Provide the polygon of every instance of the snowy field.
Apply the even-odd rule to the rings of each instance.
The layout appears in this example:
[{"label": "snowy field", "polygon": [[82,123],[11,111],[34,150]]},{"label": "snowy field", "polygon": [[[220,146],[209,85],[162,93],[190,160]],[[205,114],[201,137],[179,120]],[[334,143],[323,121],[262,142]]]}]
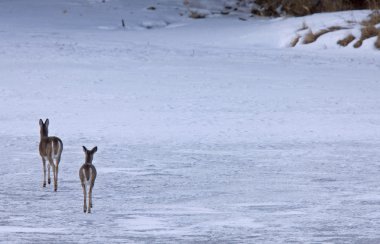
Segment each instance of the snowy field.
[{"label": "snowy field", "polygon": [[[380,213],[380,52],[372,48],[373,38],[366,41],[362,49],[339,48],[329,35],[309,46],[286,47],[305,18],[239,20],[237,15],[196,20],[189,19],[181,1],[94,1],[66,0],[12,1],[0,1],[0,176],[0,242],[5,243],[235,243],[380,243]],[[61,137],[64,145],[57,192],[53,192],[53,187],[42,188],[43,170],[38,151],[40,118],[50,118],[50,134]],[[98,174],[93,193],[93,214],[83,214],[83,198],[78,171],[85,159],[81,145],[98,148],[94,161]],[[308,24],[323,25],[322,22],[365,17],[368,11],[308,16]],[[125,20],[126,28],[121,28],[121,19]],[[154,5],[156,10],[147,10]]]}]

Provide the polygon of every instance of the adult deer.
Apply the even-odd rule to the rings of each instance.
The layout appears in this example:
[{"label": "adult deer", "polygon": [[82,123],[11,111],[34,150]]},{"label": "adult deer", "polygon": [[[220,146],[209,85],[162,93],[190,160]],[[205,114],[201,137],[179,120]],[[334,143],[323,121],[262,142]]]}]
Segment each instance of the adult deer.
[{"label": "adult deer", "polygon": [[46,161],[49,161],[47,166],[48,170],[48,184],[52,183],[51,182],[50,175],[50,166],[53,170],[54,180],[54,191],[57,191],[58,173],[58,168],[61,158],[63,148],[63,144],[61,140],[57,137],[49,137],[48,134],[49,119],[46,119],[45,124],[42,119],[39,120],[40,130],[40,137],[39,152],[41,156],[43,164],[44,178],[43,183],[43,187],[46,187]]},{"label": "adult deer", "polygon": [[[83,149],[85,153],[85,162],[81,167],[79,171],[79,178],[80,178],[84,196],[84,202],[83,209],[84,213],[91,213],[92,203],[92,191],[95,181],[97,174],[96,167],[92,164],[93,158],[94,153],[98,150],[97,149],[96,145],[92,150],[88,150],[84,145]],[[86,189],[87,185],[89,188],[88,194],[89,204],[87,208],[86,198],[87,194],[87,193]]]}]

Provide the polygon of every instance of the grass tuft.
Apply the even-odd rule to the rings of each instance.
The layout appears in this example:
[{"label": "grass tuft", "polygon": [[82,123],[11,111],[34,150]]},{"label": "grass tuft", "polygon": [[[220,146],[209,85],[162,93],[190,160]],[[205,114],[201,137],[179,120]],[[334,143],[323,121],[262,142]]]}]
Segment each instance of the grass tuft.
[{"label": "grass tuft", "polygon": [[309,44],[314,42],[321,36],[327,33],[339,30],[346,29],[346,28],[338,26],[332,26],[327,29],[323,29],[315,33],[314,33],[310,30],[305,36],[303,42],[305,44]]},{"label": "grass tuft", "polygon": [[354,48],[358,48],[362,46],[363,41],[360,39],[354,44]]},{"label": "grass tuft", "polygon": [[377,37],[377,39],[375,43],[376,44],[374,44],[377,49],[380,49],[380,32]]},{"label": "grass tuft", "polygon": [[262,15],[269,16],[273,16],[276,14],[284,13],[288,15],[303,16],[315,13],[326,12],[331,12],[347,10],[370,9],[379,9],[380,4],[380,0],[316,0],[256,0],[250,2],[253,2],[259,6],[258,8]]},{"label": "grass tuft", "polygon": [[337,44],[341,46],[345,47],[351,43],[351,42],[355,40],[355,36],[351,34],[348,35],[348,36],[343,39],[338,41]]},{"label": "grass tuft", "polygon": [[316,35],[310,30],[309,30],[304,37],[303,42],[303,44],[308,44],[312,43],[316,41]]},{"label": "grass tuft", "polygon": [[375,36],[378,35],[379,31],[375,26],[365,26],[365,27],[361,29],[361,39],[364,40]]},{"label": "grass tuft", "polygon": [[302,36],[298,35],[291,41],[290,45],[291,47],[295,47],[298,43],[301,37]]},{"label": "grass tuft", "polygon": [[360,48],[358,47],[362,46],[363,41],[369,38],[374,37],[379,35],[380,31],[374,26],[366,26],[361,29],[361,36],[360,38],[354,45],[355,48]]},{"label": "grass tuft", "polygon": [[368,19],[362,21],[361,24],[364,26],[374,26],[380,23],[380,13],[376,11],[375,12],[374,11],[371,15],[370,14]]}]

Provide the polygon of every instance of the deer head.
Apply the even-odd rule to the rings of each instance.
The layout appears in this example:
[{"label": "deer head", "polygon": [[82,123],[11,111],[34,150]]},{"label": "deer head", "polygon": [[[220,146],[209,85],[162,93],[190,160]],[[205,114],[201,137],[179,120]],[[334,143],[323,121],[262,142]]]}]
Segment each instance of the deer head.
[{"label": "deer head", "polygon": [[39,121],[40,129],[40,133],[41,137],[47,137],[48,135],[48,129],[49,123],[49,119],[46,119],[45,124],[41,118]]},{"label": "deer head", "polygon": [[97,150],[97,146],[96,145],[93,149],[89,150],[84,146],[82,146],[83,148],[84,153],[85,151],[85,163],[88,164],[92,164],[93,158],[93,156]]}]

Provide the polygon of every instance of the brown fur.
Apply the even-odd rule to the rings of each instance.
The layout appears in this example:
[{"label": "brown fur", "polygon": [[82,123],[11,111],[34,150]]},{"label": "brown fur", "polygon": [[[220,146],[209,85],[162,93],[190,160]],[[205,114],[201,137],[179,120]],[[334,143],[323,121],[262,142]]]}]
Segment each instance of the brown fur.
[{"label": "brown fur", "polygon": [[53,170],[54,184],[54,191],[57,191],[58,173],[58,167],[61,159],[61,155],[63,150],[63,144],[60,138],[56,137],[48,137],[48,131],[49,121],[47,118],[44,124],[41,118],[39,122],[40,126],[40,135],[39,152],[42,159],[43,164],[44,178],[43,183],[43,187],[46,187],[46,159],[48,162],[47,166],[48,170],[48,184],[52,183],[51,182],[50,177],[50,166]]},{"label": "brown fur", "polygon": [[[83,211],[89,213],[91,213],[91,209],[93,205],[92,202],[92,192],[97,174],[96,168],[95,167],[92,163],[94,153],[97,151],[97,147],[95,147],[91,150],[87,150],[87,148],[83,146],[83,149],[85,153],[85,162],[81,167],[79,171],[79,176],[81,183],[83,191],[84,196],[84,200]],[[89,189],[88,193],[89,205],[87,208],[87,201],[86,203],[87,195],[86,186],[88,181],[89,183]]]}]

